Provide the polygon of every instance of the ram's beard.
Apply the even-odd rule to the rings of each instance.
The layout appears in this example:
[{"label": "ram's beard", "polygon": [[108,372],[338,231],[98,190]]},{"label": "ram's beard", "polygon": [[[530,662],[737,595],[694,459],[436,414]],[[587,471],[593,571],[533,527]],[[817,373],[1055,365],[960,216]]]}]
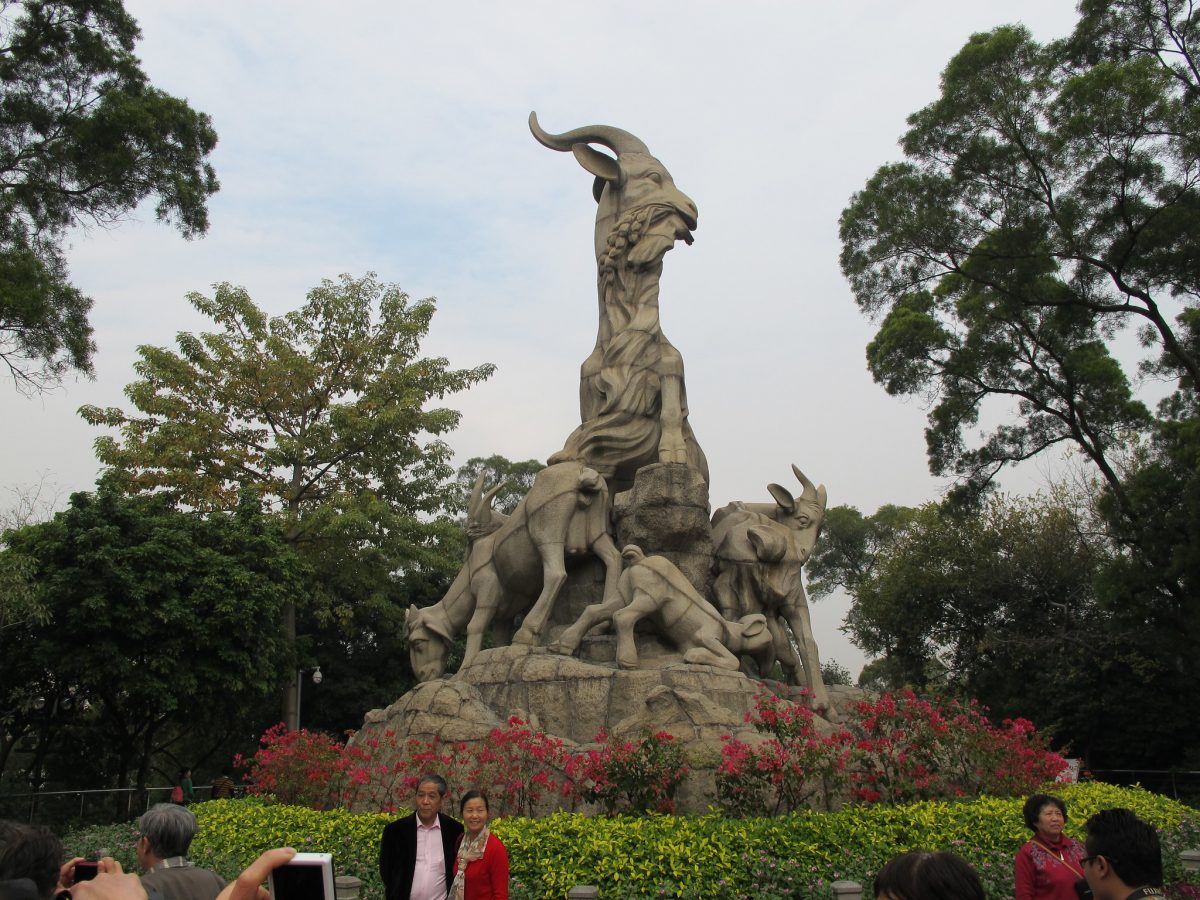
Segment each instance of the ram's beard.
[{"label": "ram's beard", "polygon": [[630,265],[641,267],[651,265],[657,262],[673,247],[675,240],[674,235],[646,234],[629,250],[628,259]]},{"label": "ram's beard", "polygon": [[683,239],[688,243],[692,242],[691,233],[681,216],[672,209],[667,208],[660,213],[656,213],[637,242],[631,246],[628,252],[628,263],[638,267],[651,265],[658,262],[673,247],[676,240]]}]

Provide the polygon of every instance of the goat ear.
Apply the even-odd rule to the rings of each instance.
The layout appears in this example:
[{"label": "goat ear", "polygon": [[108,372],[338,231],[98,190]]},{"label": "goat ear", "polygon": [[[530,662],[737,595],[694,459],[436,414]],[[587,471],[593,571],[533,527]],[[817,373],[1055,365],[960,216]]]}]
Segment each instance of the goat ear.
[{"label": "goat ear", "polygon": [[439,616],[424,616],[421,624],[425,626],[428,630],[443,640],[448,645],[453,643],[453,636],[450,634],[445,622]]},{"label": "goat ear", "polygon": [[769,492],[775,500],[779,507],[789,514],[794,513],[796,506],[794,497],[788,490],[779,484],[772,483],[767,486]]},{"label": "goat ear", "polygon": [[742,634],[743,638],[749,640],[757,637],[765,631],[767,627],[765,615],[761,614],[750,614],[741,618],[739,622],[742,626]]},{"label": "goat ear", "polygon": [[617,160],[596,150],[586,143],[579,143],[572,146],[572,152],[583,168],[597,177],[619,185],[623,180],[620,166]]},{"label": "goat ear", "polygon": [[786,541],[777,530],[781,527],[772,523],[772,527],[751,527],[746,530],[747,537],[758,559],[762,562],[772,563],[780,561],[784,557],[787,548]]}]

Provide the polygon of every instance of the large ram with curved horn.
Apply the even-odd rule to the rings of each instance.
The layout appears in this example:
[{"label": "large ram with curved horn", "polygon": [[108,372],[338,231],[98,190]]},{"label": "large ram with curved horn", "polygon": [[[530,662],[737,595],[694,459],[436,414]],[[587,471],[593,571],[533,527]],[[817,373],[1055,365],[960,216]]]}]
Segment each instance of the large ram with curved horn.
[{"label": "large ram with curved horn", "polygon": [[[599,323],[595,348],[582,365],[580,393],[581,424],[551,461],[582,457],[602,473],[615,493],[630,488],[638,467],[654,462],[689,463],[708,479],[707,463],[688,423],[682,356],[660,331],[658,299],[663,257],[678,239],[690,244],[697,221],[696,204],[676,187],[668,171],[636,136],[612,126],[593,125],[558,134],[545,133],[533,112],[528,121],[534,137],[547,148],[572,152],[584,169],[594,176],[593,194],[597,202],[595,243],[598,271]],[[591,145],[603,146],[617,154],[612,157]]]}]

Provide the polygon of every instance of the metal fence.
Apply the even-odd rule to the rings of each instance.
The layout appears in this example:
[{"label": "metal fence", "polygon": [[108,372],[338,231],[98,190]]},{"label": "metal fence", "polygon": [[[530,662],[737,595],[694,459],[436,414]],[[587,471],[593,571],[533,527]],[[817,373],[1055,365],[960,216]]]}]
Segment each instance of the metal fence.
[{"label": "metal fence", "polygon": [[1200,771],[1194,770],[1120,769],[1092,770],[1091,775],[1102,782],[1123,786],[1139,785],[1147,790],[1169,796],[1193,806],[1200,804]]},{"label": "metal fence", "polygon": [[[166,786],[145,788],[57,790],[0,795],[0,818],[46,825],[58,830],[67,825],[98,824],[129,820],[154,804],[168,801],[173,787]],[[212,785],[195,787],[197,800],[207,799]]]}]

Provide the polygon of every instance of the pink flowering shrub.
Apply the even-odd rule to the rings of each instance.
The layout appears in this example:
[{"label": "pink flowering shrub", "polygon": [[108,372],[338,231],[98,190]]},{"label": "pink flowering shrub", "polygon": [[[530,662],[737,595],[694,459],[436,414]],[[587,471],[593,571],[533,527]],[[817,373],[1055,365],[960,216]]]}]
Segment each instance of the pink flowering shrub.
[{"label": "pink flowering shrub", "polygon": [[460,752],[467,757],[467,765],[450,771],[467,773],[466,783],[480,788],[488,793],[497,812],[508,815],[532,815],[543,799],[558,795],[567,784],[563,774],[566,763],[563,741],[533,730],[523,719],[514,716],[509,718],[506,728],[493,729],[485,745],[468,752],[465,745],[460,745]]},{"label": "pink flowering shrub", "polygon": [[655,812],[674,813],[676,790],[687,774],[682,747],[669,732],[660,731],[646,735],[639,741],[614,741],[603,731],[594,739],[604,745],[599,749],[569,756],[566,761],[566,773],[569,780],[568,795],[580,801],[601,804],[610,816],[619,810],[635,813]]},{"label": "pink flowering shrub", "polygon": [[273,796],[280,803],[307,806],[317,809],[356,805],[379,788],[374,776],[387,776],[384,767],[372,766],[369,748],[349,747],[327,735],[305,730],[289,731],[282,722],[265,731],[260,740],[262,745],[252,759],[235,758],[235,766],[247,770],[248,791],[252,794]]},{"label": "pink flowering shrub", "polygon": [[757,697],[755,712],[747,715],[747,721],[769,738],[756,745],[723,736],[722,761],[716,771],[717,802],[730,814],[737,816],[784,814],[806,806],[820,793],[828,802],[847,782],[847,768],[850,756],[849,734],[841,729],[824,736],[814,724],[814,713],[808,707],[788,702],[768,694]]},{"label": "pink flowering shrub", "polygon": [[261,740],[263,746],[247,764],[250,793],[275,796],[276,801],[321,809],[337,806],[394,811],[397,799],[404,803],[414,795],[420,775],[430,772],[443,774],[452,787],[446,801],[452,808],[461,792],[475,787],[486,791],[493,812],[500,815],[530,815],[545,797],[556,797],[563,789],[564,750],[561,741],[530,729],[522,719],[511,717],[504,728],[494,728],[486,741],[474,746],[461,742],[407,740],[397,754],[395,731],[387,731],[379,738],[344,744],[327,736],[304,731],[288,732],[282,723],[265,732]]},{"label": "pink flowering shrub", "polygon": [[977,701],[964,704],[956,700],[923,700],[908,690],[884,695],[874,702],[863,701],[851,706],[846,725],[853,738],[854,761],[851,773],[851,793],[856,800],[893,804],[928,799],[948,799],[979,795],[1015,796],[1027,793],[1058,775],[1066,765],[1062,757],[1045,749],[1044,742],[1027,719],[1005,720],[999,728],[991,724]]},{"label": "pink flowering shrub", "polygon": [[[1014,796],[1028,793],[1060,773],[1066,763],[1048,750],[1027,719],[1007,720],[993,727],[978,703],[921,699],[908,690],[851,705],[842,726],[829,729],[806,707],[763,694],[746,720],[764,737],[756,744],[726,737],[715,776],[717,802],[729,815],[781,815],[847,794],[857,802],[893,804],[979,795]],[[608,812],[674,812],[676,791],[689,773],[681,744],[666,731],[620,742],[598,734],[599,749],[573,753],[559,740],[534,729],[514,716],[483,740],[474,743],[409,740],[398,747],[395,732],[350,743],[302,730],[289,733],[281,723],[267,730],[253,759],[242,760],[251,793],[272,796],[280,802],[322,809],[337,807],[390,811],[413,796],[420,775],[430,771],[445,775],[452,788],[446,802],[454,809],[460,792],[476,787],[486,791],[496,814],[528,816],[554,806],[600,805]]]},{"label": "pink flowering shrub", "polygon": [[828,802],[848,785],[852,801],[895,804],[919,800],[960,798],[984,793],[1000,796],[1019,796],[1054,778],[1065,766],[1065,760],[1047,749],[1029,721],[1017,718],[993,727],[978,703],[922,699],[907,690],[851,705],[843,725],[826,734],[816,728],[811,710],[767,695],[759,698],[747,721],[769,738],[757,745],[726,738],[716,777],[718,803],[730,814],[742,816],[785,813],[811,804],[820,796]]},{"label": "pink flowering shrub", "polygon": [[495,815],[530,815],[547,805],[601,804],[608,812],[673,812],[675,791],[688,773],[680,744],[667,731],[648,735],[637,741],[610,741],[605,734],[596,735],[601,749],[569,754],[561,740],[535,730],[514,715],[503,728],[493,728],[486,741],[476,743],[408,740],[398,749],[393,731],[355,743],[343,743],[325,735],[304,730],[289,732],[281,722],[262,735],[261,746],[252,759],[236,761],[247,773],[249,793],[274,797],[278,802],[324,809],[338,806],[391,811],[414,795],[420,775],[430,772],[443,774],[452,787],[445,801],[453,808],[461,792],[476,787],[486,792]]}]

